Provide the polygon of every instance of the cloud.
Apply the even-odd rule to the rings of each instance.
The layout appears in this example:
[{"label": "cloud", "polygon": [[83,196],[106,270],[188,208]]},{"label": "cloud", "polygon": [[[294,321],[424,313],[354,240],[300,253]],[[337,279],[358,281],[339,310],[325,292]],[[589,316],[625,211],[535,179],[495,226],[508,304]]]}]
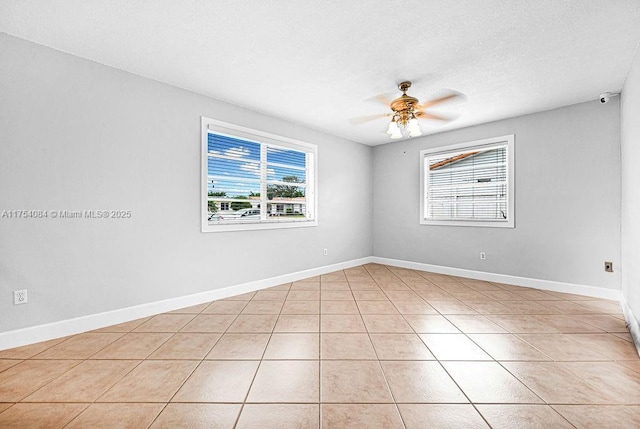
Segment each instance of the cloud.
[{"label": "cloud", "polygon": [[240,169],[251,174],[258,176],[260,176],[260,164],[258,163],[245,163],[241,165],[240,164]]},{"label": "cloud", "polygon": [[233,147],[228,149],[224,152],[224,155],[232,158],[241,159],[245,158],[250,156],[251,153],[250,150],[245,148],[241,146],[237,147]]}]

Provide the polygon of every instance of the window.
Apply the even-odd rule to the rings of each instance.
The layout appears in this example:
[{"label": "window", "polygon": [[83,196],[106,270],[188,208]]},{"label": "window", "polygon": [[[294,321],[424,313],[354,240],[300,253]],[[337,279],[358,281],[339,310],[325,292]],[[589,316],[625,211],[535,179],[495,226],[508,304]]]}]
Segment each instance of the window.
[{"label": "window", "polygon": [[421,151],[421,224],[436,225],[484,226],[495,227],[514,227],[514,135],[494,138]]},{"label": "window", "polygon": [[316,146],[290,139],[202,117],[202,199],[202,232],[313,226],[317,225],[316,218]]}]

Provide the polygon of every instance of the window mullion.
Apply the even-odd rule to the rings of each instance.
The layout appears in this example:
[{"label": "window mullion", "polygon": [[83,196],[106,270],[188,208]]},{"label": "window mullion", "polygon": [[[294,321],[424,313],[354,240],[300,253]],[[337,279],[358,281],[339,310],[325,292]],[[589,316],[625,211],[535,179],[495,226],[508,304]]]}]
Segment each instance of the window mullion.
[{"label": "window mullion", "polygon": [[266,221],[268,216],[267,203],[267,144],[261,142],[260,151],[260,217],[261,221]]}]

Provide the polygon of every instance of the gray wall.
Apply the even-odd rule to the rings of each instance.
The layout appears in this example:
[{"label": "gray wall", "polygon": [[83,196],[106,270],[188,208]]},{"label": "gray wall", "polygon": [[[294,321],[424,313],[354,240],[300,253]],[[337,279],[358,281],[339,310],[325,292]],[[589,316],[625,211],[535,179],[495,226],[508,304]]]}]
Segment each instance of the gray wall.
[{"label": "gray wall", "polygon": [[636,56],[623,88],[621,95],[622,169],[622,259],[623,263],[622,286],[623,295],[637,319],[640,319],[640,50]]},{"label": "gray wall", "polygon": [[[604,106],[595,101],[392,144],[374,147],[374,208],[373,212],[374,256],[546,280],[616,289],[620,289],[620,146],[618,97]],[[419,150],[499,136],[515,134],[515,228],[498,228],[419,225]],[[615,262],[616,273],[605,273],[602,266],[605,260]],[[486,260],[479,260],[480,251],[486,252]]]},{"label": "gray wall", "polygon": [[[367,256],[374,256],[616,289],[620,287],[620,132],[618,97],[606,105],[591,102],[421,138],[370,148],[58,52],[11,36],[0,36],[0,210],[32,209],[51,210],[132,209],[132,220],[0,219],[0,332],[201,292]],[[200,116],[206,116],[317,144],[319,148],[319,227],[313,228],[206,234],[200,233]],[[419,226],[419,151],[423,149],[507,134],[516,135],[516,229]],[[636,314],[640,314],[640,270],[632,263],[640,258],[639,194],[640,130],[640,61],[637,57],[622,95],[622,146],[624,293]],[[12,290],[29,289],[29,305],[13,306]],[[603,260],[614,260],[616,273],[604,273]],[[479,259],[480,250],[488,253],[485,262]]]},{"label": "gray wall", "polygon": [[[371,256],[372,149],[143,78],[18,39],[0,33],[0,210],[36,209],[45,210],[133,210],[132,220],[0,219],[0,332],[186,295],[364,257]],[[224,233],[200,233],[200,119],[201,115],[297,139],[318,145],[319,227]],[[18,306],[12,304],[12,290],[28,288],[29,304]],[[322,256],[322,248],[328,248],[329,256]]]}]

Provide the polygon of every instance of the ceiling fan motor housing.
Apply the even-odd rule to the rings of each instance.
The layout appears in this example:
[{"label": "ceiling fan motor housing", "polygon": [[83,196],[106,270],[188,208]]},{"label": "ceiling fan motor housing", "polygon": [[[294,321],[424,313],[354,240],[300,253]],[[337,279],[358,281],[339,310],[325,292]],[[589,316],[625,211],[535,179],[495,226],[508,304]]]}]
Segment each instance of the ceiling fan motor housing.
[{"label": "ceiling fan motor housing", "polygon": [[406,124],[409,119],[413,116],[415,107],[418,103],[419,100],[406,94],[406,92],[411,86],[411,81],[404,81],[398,84],[398,88],[404,93],[402,95],[391,102],[390,107],[394,112],[396,117],[395,119],[402,124]]},{"label": "ceiling fan motor housing", "polygon": [[400,112],[406,110],[411,110],[417,104],[419,100],[417,98],[413,97],[403,94],[403,95],[392,101],[390,105],[391,109],[395,112]]}]

